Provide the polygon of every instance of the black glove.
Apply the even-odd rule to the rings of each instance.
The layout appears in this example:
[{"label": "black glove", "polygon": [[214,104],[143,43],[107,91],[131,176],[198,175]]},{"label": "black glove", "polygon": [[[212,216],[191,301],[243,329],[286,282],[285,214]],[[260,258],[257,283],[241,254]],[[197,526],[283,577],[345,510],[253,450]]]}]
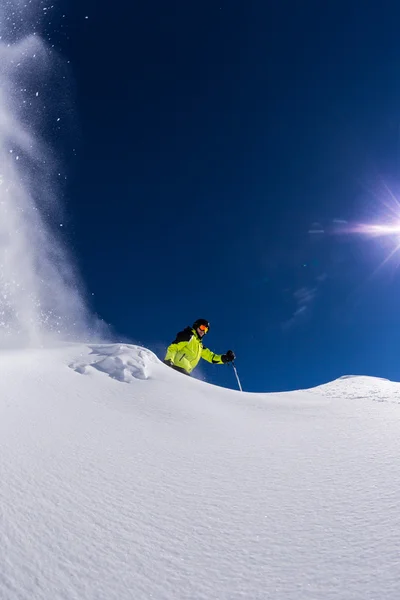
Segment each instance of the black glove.
[{"label": "black glove", "polygon": [[165,364],[171,367],[173,366],[173,362],[170,358],[169,360],[165,360],[163,361],[164,363]]},{"label": "black glove", "polygon": [[221,356],[221,359],[223,363],[226,363],[234,361],[236,357],[235,356],[234,352],[232,350],[228,350],[225,354]]}]

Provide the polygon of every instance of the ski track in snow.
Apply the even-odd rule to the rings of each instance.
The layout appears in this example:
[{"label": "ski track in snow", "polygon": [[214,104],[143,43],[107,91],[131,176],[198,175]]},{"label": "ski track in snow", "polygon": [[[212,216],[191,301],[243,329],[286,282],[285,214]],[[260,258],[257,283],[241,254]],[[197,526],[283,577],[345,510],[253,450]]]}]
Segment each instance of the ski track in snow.
[{"label": "ski track in snow", "polygon": [[364,377],[341,379],[315,389],[281,394],[242,394],[187,378],[162,365],[149,350],[125,344],[79,345],[42,350],[4,352],[0,356],[0,600],[165,600],[397,600],[400,596],[400,483],[398,461],[400,450],[400,384]]}]

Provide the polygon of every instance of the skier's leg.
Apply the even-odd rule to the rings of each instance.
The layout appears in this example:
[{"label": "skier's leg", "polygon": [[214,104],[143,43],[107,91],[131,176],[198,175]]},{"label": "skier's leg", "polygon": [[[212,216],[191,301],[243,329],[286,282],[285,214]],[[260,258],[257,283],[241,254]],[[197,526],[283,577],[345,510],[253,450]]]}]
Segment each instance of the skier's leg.
[{"label": "skier's leg", "polygon": [[189,373],[184,369],[181,367],[177,366],[172,363],[172,361],[167,360],[166,362],[165,360],[162,362],[168,366],[173,369],[183,374],[190,376],[190,373]]}]

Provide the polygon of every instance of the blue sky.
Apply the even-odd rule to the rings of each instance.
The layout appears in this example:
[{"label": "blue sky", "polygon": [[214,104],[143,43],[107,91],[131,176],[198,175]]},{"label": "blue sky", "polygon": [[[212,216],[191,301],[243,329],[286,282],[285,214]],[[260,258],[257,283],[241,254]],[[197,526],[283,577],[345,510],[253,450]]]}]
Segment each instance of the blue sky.
[{"label": "blue sky", "polygon": [[[178,330],[202,316],[213,323],[206,342],[214,351],[234,350],[245,390],[268,391],[311,386],[351,372],[399,379],[398,356],[399,338],[397,253],[379,272],[375,271],[397,244],[393,236],[375,238],[353,232],[359,223],[381,222],[393,217],[387,206],[396,207],[385,186],[394,192],[399,188],[400,130],[400,41],[397,28],[400,8],[382,9],[374,3],[287,3],[273,7],[264,2],[175,2],[129,3],[123,10],[110,8],[110,2],[81,0],[68,5],[66,27],[55,43],[70,62],[78,126],[65,157],[68,172],[66,236],[81,270],[94,309],[123,336],[153,349],[160,355]],[[205,365],[200,368],[210,382],[235,387],[230,368]]]}]

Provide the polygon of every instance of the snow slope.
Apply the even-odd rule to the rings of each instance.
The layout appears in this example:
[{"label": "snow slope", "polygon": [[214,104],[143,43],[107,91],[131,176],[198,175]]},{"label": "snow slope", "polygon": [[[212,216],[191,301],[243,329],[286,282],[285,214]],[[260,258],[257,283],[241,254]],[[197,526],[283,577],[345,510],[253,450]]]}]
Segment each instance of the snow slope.
[{"label": "snow slope", "polygon": [[78,345],[49,349],[0,353],[0,600],[141,600],[238,600],[398,600],[400,596],[400,384],[371,378],[347,378],[310,390],[281,394],[242,394],[190,379],[163,366],[148,349],[125,345]]}]

